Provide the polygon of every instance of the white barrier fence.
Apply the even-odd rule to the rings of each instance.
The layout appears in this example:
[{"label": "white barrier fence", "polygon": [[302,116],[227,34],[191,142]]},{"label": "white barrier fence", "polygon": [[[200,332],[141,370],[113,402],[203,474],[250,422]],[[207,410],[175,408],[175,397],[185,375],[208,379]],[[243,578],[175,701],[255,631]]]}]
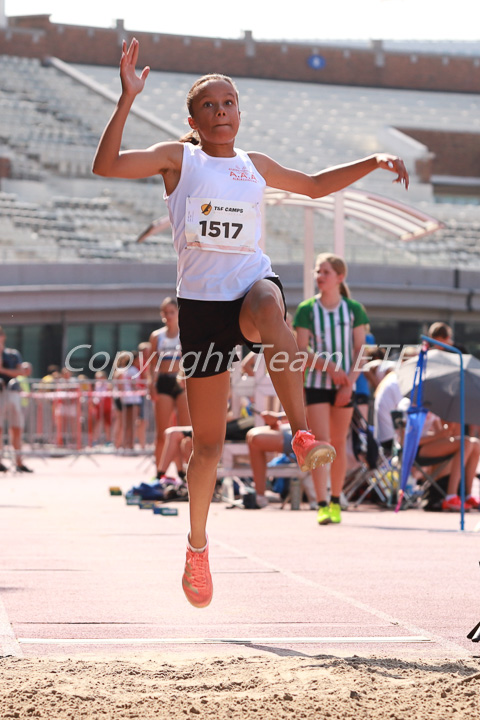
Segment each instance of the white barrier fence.
[{"label": "white barrier fence", "polygon": [[144,381],[138,381],[133,388],[126,390],[122,387],[122,381],[109,381],[100,389],[96,381],[76,380],[52,382],[30,381],[30,390],[18,390],[4,389],[4,420],[0,429],[3,433],[4,447],[9,445],[9,426],[18,425],[19,414],[23,428],[22,439],[22,454],[45,456],[51,455],[74,454],[121,453],[143,455],[152,453],[155,433],[154,407]]}]

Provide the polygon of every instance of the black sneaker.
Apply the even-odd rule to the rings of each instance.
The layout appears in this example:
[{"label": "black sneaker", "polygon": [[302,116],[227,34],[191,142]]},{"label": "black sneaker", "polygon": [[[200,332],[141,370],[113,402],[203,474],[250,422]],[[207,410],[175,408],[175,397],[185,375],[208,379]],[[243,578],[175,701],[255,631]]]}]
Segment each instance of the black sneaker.
[{"label": "black sneaker", "polygon": [[26,473],[33,473],[34,471],[23,464],[21,464],[16,466],[16,470],[17,472]]},{"label": "black sneaker", "polygon": [[8,471],[8,469],[1,461],[0,464],[0,472],[4,472],[4,473]]}]

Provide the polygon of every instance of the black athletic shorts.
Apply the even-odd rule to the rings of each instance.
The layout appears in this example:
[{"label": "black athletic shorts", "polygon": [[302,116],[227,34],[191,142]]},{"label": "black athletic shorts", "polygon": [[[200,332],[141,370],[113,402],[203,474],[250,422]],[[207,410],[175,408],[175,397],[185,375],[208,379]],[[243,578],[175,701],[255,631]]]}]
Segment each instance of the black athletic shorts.
[{"label": "black athletic shorts", "polygon": [[176,399],[184,390],[177,381],[177,375],[170,373],[160,373],[157,378],[156,385],[156,390],[157,394],[164,394]]},{"label": "black athletic shorts", "polygon": [[[337,390],[333,389],[309,388],[305,388],[305,405],[326,404],[334,406]],[[350,402],[345,405],[338,407],[349,408],[353,407],[353,402],[351,398]]]},{"label": "black athletic shorts", "polygon": [[[246,295],[232,301],[207,301],[178,298],[180,339],[182,350],[182,364],[187,377],[207,377],[222,373],[229,369],[234,361],[239,359],[235,352],[236,346],[244,344],[255,352],[261,351],[261,344],[251,343],[242,335],[239,324],[239,315]],[[284,304],[284,317],[286,317],[286,303],[282,285],[277,276],[264,278],[276,284],[281,291]]]},{"label": "black athletic shorts", "polygon": [[[253,416],[247,416],[227,421],[226,426],[225,441],[240,442],[245,442],[248,431],[254,427],[255,427],[255,422]],[[192,430],[183,430],[184,437],[192,437]],[[290,436],[290,442],[289,449],[291,452],[291,433]]]},{"label": "black athletic shorts", "polygon": [[422,467],[427,466],[431,466],[439,464],[448,461],[454,457],[455,453],[452,453],[434,457],[436,456],[429,457],[421,455],[421,445],[415,458],[415,462]]}]

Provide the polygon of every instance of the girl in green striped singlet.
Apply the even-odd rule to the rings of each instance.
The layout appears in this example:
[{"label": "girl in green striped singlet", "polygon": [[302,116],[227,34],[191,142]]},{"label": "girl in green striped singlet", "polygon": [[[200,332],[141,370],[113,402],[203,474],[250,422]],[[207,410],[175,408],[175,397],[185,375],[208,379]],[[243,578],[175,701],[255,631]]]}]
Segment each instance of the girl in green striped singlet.
[{"label": "girl in green striped singlet", "polygon": [[347,270],[346,262],[337,255],[325,253],[316,257],[315,276],[319,293],[299,305],[293,323],[296,333],[299,350],[308,353],[307,369],[305,373],[305,399],[308,423],[317,439],[330,442],[335,448],[337,455],[331,466],[331,500],[327,503],[328,469],[320,468],[312,471],[319,503],[317,520],[321,524],[341,522],[340,498],[346,471],[346,443],[353,411],[352,396],[359,371],[354,368],[365,341],[366,327],[369,321],[364,306],[352,299],[345,281]]}]

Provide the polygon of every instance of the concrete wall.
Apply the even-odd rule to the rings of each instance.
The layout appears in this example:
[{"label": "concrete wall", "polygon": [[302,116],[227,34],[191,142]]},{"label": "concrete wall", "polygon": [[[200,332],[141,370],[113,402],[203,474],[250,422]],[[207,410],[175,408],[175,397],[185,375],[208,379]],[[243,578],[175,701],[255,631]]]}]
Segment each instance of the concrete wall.
[{"label": "concrete wall", "polygon": [[[55,56],[67,62],[118,66],[122,38],[128,40],[135,36],[139,39],[141,48],[139,63],[147,63],[155,70],[201,74],[214,71],[241,77],[251,77],[333,84],[477,93],[480,89],[480,58],[437,54],[388,52],[383,49],[381,42],[375,41],[369,49],[358,49],[302,43],[270,42],[257,42],[248,31],[241,40],[193,37],[137,32],[125,29],[121,20],[117,21],[117,27],[109,29],[55,24],[50,23],[48,15],[8,17],[8,28],[0,28],[1,53],[42,59],[48,56]],[[322,56],[323,62],[317,70],[308,61],[313,55]]]},{"label": "concrete wall", "polygon": [[432,154],[431,174],[438,175],[446,175],[463,177],[478,178],[480,173],[480,135],[476,133],[443,131],[444,130],[431,130],[402,128],[402,130],[421,144],[425,145]]},{"label": "concrete wall", "polygon": [[[176,264],[107,263],[98,264],[86,263],[64,264],[36,264],[22,263],[0,266],[0,325],[69,322],[145,322],[158,320],[158,306],[164,297],[175,293]],[[350,265],[348,281],[353,296],[367,306],[370,318],[408,320],[431,322],[440,316],[451,321],[480,323],[480,292],[477,272],[451,269]],[[278,264],[273,267],[283,281],[288,307],[294,310],[303,297],[303,266],[299,264],[283,265]]]}]

